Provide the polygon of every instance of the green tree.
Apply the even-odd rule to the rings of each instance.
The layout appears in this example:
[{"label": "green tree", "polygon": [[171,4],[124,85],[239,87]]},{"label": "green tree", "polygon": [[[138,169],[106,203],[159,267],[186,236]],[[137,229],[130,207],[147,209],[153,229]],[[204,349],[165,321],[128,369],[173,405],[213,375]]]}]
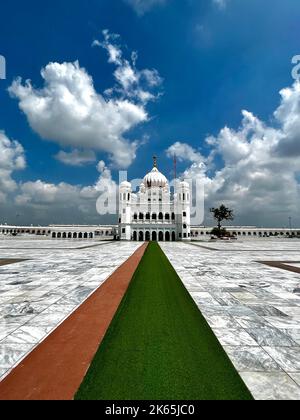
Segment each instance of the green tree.
[{"label": "green tree", "polygon": [[214,219],[216,220],[218,225],[217,230],[217,236],[221,237],[222,231],[222,222],[225,221],[234,220],[234,211],[228,208],[224,205],[223,204],[218,208],[211,208],[210,211],[213,215]]}]

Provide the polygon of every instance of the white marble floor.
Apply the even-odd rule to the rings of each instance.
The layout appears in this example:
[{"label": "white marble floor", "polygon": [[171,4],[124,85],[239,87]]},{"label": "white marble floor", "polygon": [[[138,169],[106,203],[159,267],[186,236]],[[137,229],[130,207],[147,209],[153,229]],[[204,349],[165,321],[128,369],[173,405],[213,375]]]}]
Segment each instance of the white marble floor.
[{"label": "white marble floor", "polygon": [[[259,400],[300,400],[300,274],[294,273],[260,264],[258,261],[300,261],[300,241],[278,240],[258,240],[229,243],[209,243],[199,244],[165,243],[161,245],[172,264],[233,363],[255,398]],[[208,246],[217,250],[206,249]]]},{"label": "white marble floor", "polygon": [[97,289],[140,245],[136,243],[102,243],[91,241],[61,241],[32,239],[28,240],[20,238],[10,239],[1,237],[0,242],[0,259],[22,259],[26,260],[10,265],[0,266],[0,379],[6,376],[13,367],[18,363]]}]

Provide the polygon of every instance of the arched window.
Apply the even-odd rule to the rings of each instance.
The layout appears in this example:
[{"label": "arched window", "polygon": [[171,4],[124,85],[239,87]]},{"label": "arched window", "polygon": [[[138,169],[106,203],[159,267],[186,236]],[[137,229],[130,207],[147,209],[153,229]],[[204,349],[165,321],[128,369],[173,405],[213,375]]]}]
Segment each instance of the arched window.
[{"label": "arched window", "polygon": [[147,213],[146,216],[146,220],[150,220],[151,218],[151,217],[150,213]]},{"label": "arched window", "polygon": [[143,213],[140,213],[139,216],[139,220],[144,220],[144,216]]},{"label": "arched window", "polygon": [[167,213],[165,215],[165,220],[168,221],[170,220],[170,215],[171,214]]},{"label": "arched window", "polygon": [[175,218],[175,213],[173,211],[172,215],[172,219],[174,222]]},{"label": "arched window", "polygon": [[157,220],[157,215],[158,214],[154,213],[152,215],[152,220]]},{"label": "arched window", "polygon": [[135,212],[134,216],[134,220],[137,220],[138,218],[138,216]]},{"label": "arched window", "polygon": [[159,220],[163,220],[163,214],[161,211],[159,214]]},{"label": "arched window", "polygon": [[73,239],[77,239],[77,235],[78,236],[76,232],[74,232],[73,235]]}]

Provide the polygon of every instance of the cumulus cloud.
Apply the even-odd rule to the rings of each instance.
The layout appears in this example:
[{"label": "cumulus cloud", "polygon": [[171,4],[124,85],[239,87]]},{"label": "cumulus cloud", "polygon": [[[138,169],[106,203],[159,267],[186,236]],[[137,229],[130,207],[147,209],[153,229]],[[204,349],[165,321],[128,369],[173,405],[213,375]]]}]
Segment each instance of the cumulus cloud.
[{"label": "cumulus cloud", "polygon": [[[127,168],[135,158],[138,145],[137,141],[129,141],[125,136],[134,128],[148,120],[148,114],[146,108],[146,103],[156,97],[146,87],[152,88],[160,83],[161,79],[155,70],[143,70],[139,71],[135,68],[136,54],[133,54],[133,62],[131,63],[123,57],[121,48],[116,44],[117,37],[104,30],[104,42],[95,41],[94,45],[100,44],[107,49],[109,56],[109,62],[116,66],[115,77],[120,89],[110,88],[110,96],[100,94],[96,92],[92,78],[85,69],[81,67],[77,61],[73,63],[50,63],[40,72],[44,81],[44,86],[36,89],[28,79],[24,84],[20,78],[16,79],[9,89],[11,95],[19,100],[19,106],[27,118],[32,129],[44,139],[58,143],[63,147],[107,153],[115,166]],[[70,163],[70,157],[65,154],[58,155]]]},{"label": "cumulus cloud", "polygon": [[[170,148],[168,152],[176,150],[178,156],[192,163],[183,174],[186,177],[199,177],[205,185],[207,208],[224,202],[235,209],[238,216],[237,222],[244,224],[255,224],[280,226],[287,225],[289,215],[295,215],[295,219],[299,218],[300,192],[299,174],[300,156],[299,150],[300,134],[300,115],[299,111],[300,91],[297,81],[292,87],[281,91],[281,102],[274,114],[275,121],[273,125],[265,123],[248,111],[242,111],[243,118],[239,129],[224,127],[217,136],[210,136],[205,140],[211,149],[211,154],[201,161],[199,153],[188,145],[183,143],[177,143]],[[211,160],[215,162],[216,169],[211,174],[210,165]],[[292,148],[294,154],[290,153]]]},{"label": "cumulus cloud", "polygon": [[166,0],[125,0],[125,2],[129,4],[135,11],[138,15],[143,15],[150,10],[155,6],[160,5],[162,5],[166,3]]},{"label": "cumulus cloud", "polygon": [[[34,220],[34,223],[94,223],[98,224],[103,222],[103,215],[107,213],[107,208],[98,208],[102,213],[98,212],[96,207],[97,201],[103,197],[103,203],[108,199],[115,203],[116,198],[117,186],[112,177],[111,171],[106,167],[105,163],[102,161],[98,163],[97,168],[100,174],[97,180],[94,184],[89,186],[73,185],[63,182],[56,184],[45,182],[41,180],[25,182],[19,185],[14,201],[15,206],[17,211],[21,213],[24,219]],[[112,214],[107,221],[110,222],[116,222]]]},{"label": "cumulus cloud", "polygon": [[13,192],[17,189],[17,185],[13,177],[13,172],[24,169],[26,165],[24,150],[20,143],[16,141],[9,139],[4,132],[5,131],[0,131],[0,202],[4,203],[7,197],[7,195]]},{"label": "cumulus cloud", "polygon": [[92,163],[96,161],[96,155],[94,151],[90,150],[81,150],[75,149],[70,152],[61,151],[54,157],[58,160],[67,165],[72,166],[84,166],[84,165]]},{"label": "cumulus cloud", "polygon": [[204,158],[200,152],[195,150],[194,148],[189,145],[185,143],[180,142],[175,142],[172,146],[171,145],[167,151],[167,156],[172,159],[175,155],[180,161],[188,160],[188,161],[200,163],[204,161]]}]

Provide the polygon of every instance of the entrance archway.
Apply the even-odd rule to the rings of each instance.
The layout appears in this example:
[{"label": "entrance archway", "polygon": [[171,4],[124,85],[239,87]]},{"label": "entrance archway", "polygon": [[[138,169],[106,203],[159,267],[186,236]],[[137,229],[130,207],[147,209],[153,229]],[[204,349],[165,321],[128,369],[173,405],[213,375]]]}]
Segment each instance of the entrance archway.
[{"label": "entrance archway", "polygon": [[165,240],[166,242],[170,242],[170,232],[166,232],[165,236]]},{"label": "entrance archway", "polygon": [[149,231],[147,231],[145,237],[145,239],[148,243],[151,239],[151,236]]},{"label": "entrance archway", "polygon": [[144,241],[144,234],[141,230],[139,233],[139,240],[140,242]]},{"label": "entrance archway", "polygon": [[164,235],[162,231],[160,231],[159,234],[159,242],[163,242],[164,240]]},{"label": "entrance archway", "polygon": [[176,236],[175,232],[172,232],[172,241],[175,242],[176,240]]},{"label": "entrance archway", "polygon": [[156,242],[157,240],[157,233],[158,232],[154,231],[152,233],[152,241]]},{"label": "entrance archway", "polygon": [[133,241],[137,241],[137,233],[135,230],[133,233]]}]

